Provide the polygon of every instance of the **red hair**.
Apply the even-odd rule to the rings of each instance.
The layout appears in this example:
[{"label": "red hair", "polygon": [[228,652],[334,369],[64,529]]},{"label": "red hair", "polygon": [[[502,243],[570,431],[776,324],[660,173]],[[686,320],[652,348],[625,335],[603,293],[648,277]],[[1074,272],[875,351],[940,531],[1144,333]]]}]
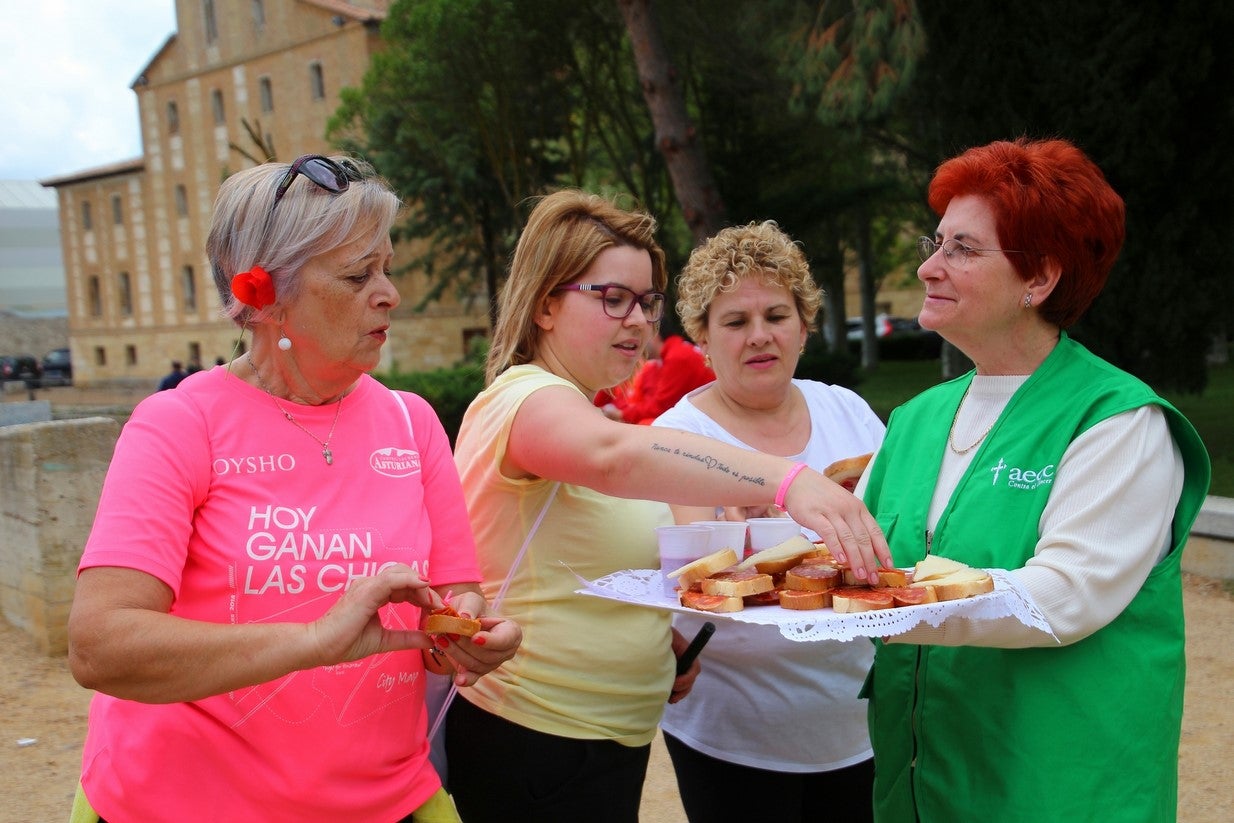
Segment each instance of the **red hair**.
[{"label": "red hair", "polygon": [[1034,253],[1007,255],[1018,276],[1027,283],[1051,260],[1062,268],[1059,282],[1040,309],[1043,318],[1065,329],[1076,322],[1103,288],[1125,238],[1125,210],[1122,198],[1114,191],[1099,168],[1078,147],[1063,139],[1033,140],[1022,137],[1014,141],[999,141],[970,149],[940,165],[928,187],[928,205],[941,216],[954,197],[973,195],[985,199],[992,209],[1000,246]]}]

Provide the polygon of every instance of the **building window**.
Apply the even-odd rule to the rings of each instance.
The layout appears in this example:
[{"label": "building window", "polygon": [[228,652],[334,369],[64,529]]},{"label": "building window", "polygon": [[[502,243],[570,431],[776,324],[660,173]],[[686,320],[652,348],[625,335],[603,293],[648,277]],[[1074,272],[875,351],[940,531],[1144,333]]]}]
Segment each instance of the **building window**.
[{"label": "building window", "polygon": [[127,366],[137,366],[137,350],[136,346],[130,344],[125,346],[125,361]]},{"label": "building window", "polygon": [[263,113],[270,113],[274,108],[272,86],[270,77],[262,77],[259,81],[259,92],[261,109]]},{"label": "building window", "polygon": [[202,366],[201,359],[201,348],[199,342],[190,342],[188,345],[188,370],[193,371],[200,370]]},{"label": "building window", "polygon": [[184,185],[179,184],[175,186],[174,194],[176,210],[179,217],[187,217],[189,212],[187,195],[187,191]]},{"label": "building window", "polygon": [[123,214],[122,199],[120,195],[113,195],[111,202],[112,206],[113,223],[116,225],[123,225]]},{"label": "building window", "polygon": [[317,100],[321,100],[325,98],[324,78],[322,64],[315,62],[310,65],[310,82],[312,99]]},{"label": "building window", "polygon": [[211,101],[214,123],[217,127],[224,125],[226,121],[223,95],[220,89],[214,89],[211,93]]},{"label": "building window", "polygon": [[91,203],[83,200],[81,210],[82,222],[83,230],[88,231],[92,230],[92,212]]},{"label": "building window", "polygon": [[94,361],[96,366],[107,366],[106,355],[106,350],[103,346],[94,347]]},{"label": "building window", "polygon": [[251,5],[253,19],[256,30],[260,31],[264,30],[266,20],[263,0],[252,0]]},{"label": "building window", "polygon": [[98,317],[102,316],[101,282],[98,276],[94,275],[89,277],[88,284],[88,297],[90,312],[91,316]]},{"label": "building window", "polygon": [[167,104],[167,125],[169,134],[176,135],[179,131],[178,107],[175,101],[172,101]]},{"label": "building window", "polygon": [[206,40],[207,44],[212,44],[217,41],[218,37],[217,21],[216,17],[214,0],[203,0],[203,6]]},{"label": "building window", "polygon": [[125,272],[121,272],[118,276],[118,285],[120,309],[122,315],[127,316],[131,316],[133,312],[131,281],[129,273]]},{"label": "building window", "polygon": [[197,306],[196,295],[195,274],[192,266],[185,265],[182,269],[182,279],[183,301],[184,310],[188,312],[192,312],[196,310]]}]

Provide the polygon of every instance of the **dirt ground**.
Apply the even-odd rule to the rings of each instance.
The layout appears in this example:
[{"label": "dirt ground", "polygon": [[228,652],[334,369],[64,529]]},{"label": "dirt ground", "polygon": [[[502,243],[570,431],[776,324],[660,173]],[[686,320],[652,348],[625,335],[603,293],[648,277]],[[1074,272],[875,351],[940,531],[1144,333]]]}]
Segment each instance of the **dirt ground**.
[{"label": "dirt ground", "polygon": [[[66,820],[78,776],[90,694],[71,679],[64,657],[48,658],[37,651],[28,636],[0,620],[0,645],[7,650],[0,670],[0,823],[61,823]],[[1188,624],[1188,676],[1179,770],[1181,777],[1179,819],[1183,823],[1225,823],[1234,818],[1234,798],[1229,791],[1234,774],[1234,657],[1234,599],[1215,581],[1188,575],[1185,585],[1185,605]],[[657,739],[643,798],[641,820],[645,823],[685,823],[668,758]]]},{"label": "dirt ground", "polygon": [[[0,619],[0,647],[7,649],[0,670],[0,823],[62,823],[66,821],[78,777],[90,694],[73,681],[64,658],[48,658],[37,651],[29,637]],[[1188,632],[1187,646],[1188,673],[1179,767],[1180,778],[1179,819],[1180,823],[1226,823],[1234,818],[1234,795],[1229,790],[1234,778],[1234,601],[1220,582],[1187,574],[1184,595]],[[644,790],[640,818],[643,823],[686,823],[668,757],[657,737]],[[118,407],[131,407],[149,391],[133,390],[113,391],[60,387],[38,390],[35,397],[50,400],[57,413],[112,413]],[[0,392],[0,403],[28,400],[25,393]]]}]

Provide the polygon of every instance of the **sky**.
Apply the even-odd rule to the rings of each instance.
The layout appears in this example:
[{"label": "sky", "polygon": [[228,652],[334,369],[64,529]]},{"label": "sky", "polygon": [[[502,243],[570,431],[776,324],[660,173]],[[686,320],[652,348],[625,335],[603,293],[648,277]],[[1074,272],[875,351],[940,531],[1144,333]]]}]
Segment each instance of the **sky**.
[{"label": "sky", "polygon": [[0,29],[0,180],[40,180],[139,157],[141,146],[136,95],[129,87],[175,29],[175,0],[26,0],[6,4]]}]

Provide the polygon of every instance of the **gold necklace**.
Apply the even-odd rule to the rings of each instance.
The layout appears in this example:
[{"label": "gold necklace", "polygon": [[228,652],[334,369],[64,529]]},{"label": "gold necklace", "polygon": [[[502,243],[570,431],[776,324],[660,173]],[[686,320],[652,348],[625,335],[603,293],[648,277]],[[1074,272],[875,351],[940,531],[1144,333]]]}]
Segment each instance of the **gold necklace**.
[{"label": "gold necklace", "polygon": [[957,455],[963,455],[969,452],[978,446],[992,430],[997,421],[997,417],[975,442],[964,448],[957,448],[954,442],[954,435],[956,425],[960,411],[971,387],[972,383],[970,382],[963,395],[954,415],[952,420],[948,438],[948,444],[953,453]]},{"label": "gold necklace", "polygon": [[277,397],[268,387],[251,359],[251,352],[246,353],[246,359],[256,378],[260,387],[271,397],[278,409],[288,421],[312,438],[322,449],[322,455],[328,465],[333,465],[333,454],[328,446],[333,436],[340,412],[343,397],[341,393],[336,403],[336,410],[329,433],[325,441],[321,440],[292,416],[290,412],[282,406]]}]

